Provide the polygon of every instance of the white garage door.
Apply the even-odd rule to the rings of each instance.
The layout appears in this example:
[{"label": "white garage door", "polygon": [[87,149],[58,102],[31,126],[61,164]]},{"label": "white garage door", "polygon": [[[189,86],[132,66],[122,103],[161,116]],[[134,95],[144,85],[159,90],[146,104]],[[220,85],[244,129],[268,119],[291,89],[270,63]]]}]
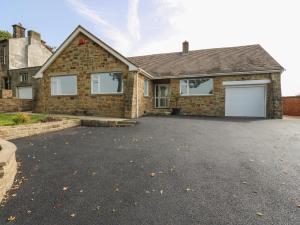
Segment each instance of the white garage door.
[{"label": "white garage door", "polygon": [[250,117],[266,117],[266,96],[265,85],[257,86],[250,85],[248,86],[227,86],[225,89],[225,116],[229,116]]},{"label": "white garage door", "polygon": [[21,99],[32,99],[32,87],[19,87],[18,89],[17,87],[18,98]]}]

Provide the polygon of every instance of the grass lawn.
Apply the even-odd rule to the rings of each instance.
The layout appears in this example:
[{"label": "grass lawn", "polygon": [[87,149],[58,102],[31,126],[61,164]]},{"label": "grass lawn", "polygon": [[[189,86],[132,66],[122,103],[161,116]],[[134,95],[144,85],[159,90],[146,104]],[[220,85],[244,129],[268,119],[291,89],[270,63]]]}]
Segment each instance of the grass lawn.
[{"label": "grass lawn", "polygon": [[[12,114],[0,113],[0,126],[3,126],[16,125],[13,120],[16,116],[16,114]],[[25,123],[18,124],[20,125],[25,124],[29,124],[38,122],[47,117],[46,115],[36,115],[38,114],[33,115],[29,114],[30,118],[31,118],[29,122]]]}]

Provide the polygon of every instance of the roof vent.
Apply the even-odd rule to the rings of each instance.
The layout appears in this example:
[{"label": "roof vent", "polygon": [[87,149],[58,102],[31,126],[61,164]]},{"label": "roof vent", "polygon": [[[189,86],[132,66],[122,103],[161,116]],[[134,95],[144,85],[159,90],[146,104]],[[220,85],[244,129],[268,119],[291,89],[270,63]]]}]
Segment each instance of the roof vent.
[{"label": "roof vent", "polygon": [[189,42],[188,41],[184,41],[182,44],[182,54],[185,55],[189,53]]}]

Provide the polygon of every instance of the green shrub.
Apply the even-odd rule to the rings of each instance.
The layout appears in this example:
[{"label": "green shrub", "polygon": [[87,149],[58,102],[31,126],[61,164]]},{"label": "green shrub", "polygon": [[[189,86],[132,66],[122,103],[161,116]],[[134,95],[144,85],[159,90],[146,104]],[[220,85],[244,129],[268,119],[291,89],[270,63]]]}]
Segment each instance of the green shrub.
[{"label": "green shrub", "polygon": [[31,119],[31,118],[28,114],[24,113],[17,113],[19,114],[15,114],[17,115],[12,119],[15,124],[28,123]]}]

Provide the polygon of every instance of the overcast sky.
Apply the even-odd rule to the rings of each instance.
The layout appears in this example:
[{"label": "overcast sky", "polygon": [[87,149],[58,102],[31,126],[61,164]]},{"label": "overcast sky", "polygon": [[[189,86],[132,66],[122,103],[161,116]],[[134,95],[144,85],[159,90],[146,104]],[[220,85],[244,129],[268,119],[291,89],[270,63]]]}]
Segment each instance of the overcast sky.
[{"label": "overcast sky", "polygon": [[197,49],[255,44],[260,44],[286,69],[282,77],[282,87],[283,95],[293,95],[300,94],[300,73],[298,67],[300,61],[299,57],[300,47],[300,0],[294,0],[156,0],[53,0],[49,1],[29,0],[1,0],[0,29],[11,30],[11,25],[20,22],[27,28],[39,31],[47,43],[52,46],[59,46],[62,42],[79,23],[126,56],[175,51],[180,51],[182,42],[187,39],[190,43],[190,49]]}]

